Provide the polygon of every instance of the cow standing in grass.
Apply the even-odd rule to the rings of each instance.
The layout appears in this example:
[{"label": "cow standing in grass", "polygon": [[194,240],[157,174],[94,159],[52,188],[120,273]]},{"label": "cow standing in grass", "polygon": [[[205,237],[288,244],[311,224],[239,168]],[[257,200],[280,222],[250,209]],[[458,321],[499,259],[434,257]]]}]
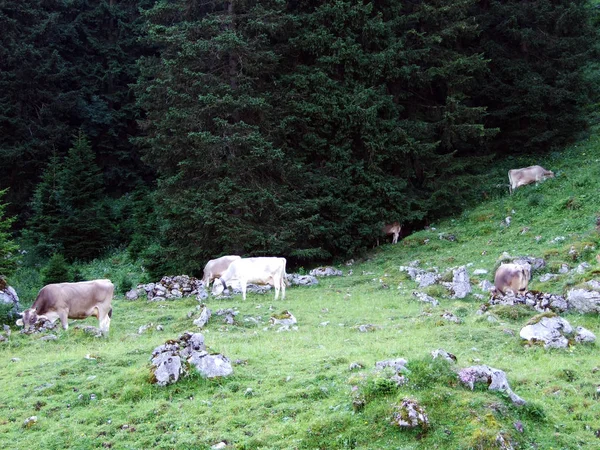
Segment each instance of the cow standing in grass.
[{"label": "cow standing in grass", "polygon": [[68,319],[84,319],[92,315],[99,319],[99,327],[103,335],[108,335],[112,313],[111,303],[113,298],[114,286],[110,280],[106,279],[95,280],[73,283],[62,283],[45,285],[40,291],[31,308],[24,311],[16,323],[27,331],[40,319],[44,319],[54,322],[59,318],[64,330],[68,330]]},{"label": "cow standing in grass", "polygon": [[272,285],[275,290],[275,300],[277,300],[281,289],[282,295],[282,301],[285,297],[286,277],[286,259],[278,257],[256,257],[252,258],[245,258],[234,261],[220,278],[215,280],[212,291],[213,295],[218,295],[227,290],[227,284],[234,280],[240,281],[242,293],[244,301],[246,298],[246,289],[248,283],[253,283],[261,285]]},{"label": "cow standing in grass", "polygon": [[231,263],[237,260],[241,259],[241,257],[236,255],[227,255],[216,259],[210,260],[206,265],[204,269],[202,281],[205,287],[208,288],[213,279],[220,277],[228,268]]}]

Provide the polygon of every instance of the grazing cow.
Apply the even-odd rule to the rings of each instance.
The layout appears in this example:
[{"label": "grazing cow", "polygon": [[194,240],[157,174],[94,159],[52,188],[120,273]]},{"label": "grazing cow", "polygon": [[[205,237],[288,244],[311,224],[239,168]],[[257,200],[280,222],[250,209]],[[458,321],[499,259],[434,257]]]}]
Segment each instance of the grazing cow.
[{"label": "grazing cow", "polygon": [[504,295],[511,290],[513,294],[519,293],[523,294],[527,289],[528,283],[531,277],[531,266],[528,264],[521,265],[517,264],[503,264],[496,270],[494,284],[497,291]]},{"label": "grazing cow", "polygon": [[275,300],[277,300],[279,295],[279,291],[282,290],[282,301],[285,297],[286,277],[286,259],[278,257],[255,257],[236,260],[231,263],[229,267],[221,277],[215,280],[212,291],[213,295],[218,295],[227,289],[227,284],[234,280],[240,281],[243,299],[246,300],[246,288],[248,283],[267,284],[274,286],[275,292]]},{"label": "grazing cow", "polygon": [[[401,230],[402,227],[400,223],[396,221],[391,224],[387,224],[382,227],[381,232],[382,234],[386,236],[393,235],[393,237],[392,244],[396,244],[398,240]],[[379,245],[379,238],[377,244]]]},{"label": "grazing cow", "polygon": [[68,330],[68,319],[84,319],[90,316],[96,316],[99,321],[99,327],[104,335],[108,335],[112,313],[111,303],[113,296],[114,286],[110,280],[106,279],[95,280],[73,283],[62,283],[45,285],[40,291],[31,308],[24,311],[21,319],[17,320],[17,325],[23,326],[26,331],[35,324],[40,317],[53,322],[60,318],[63,329]]},{"label": "grazing cow", "polygon": [[223,256],[219,258],[211,260],[207,263],[204,269],[202,281],[205,287],[209,286],[213,279],[220,277],[227,269],[232,262],[236,260],[241,259],[241,257],[236,255],[229,255],[227,256]]},{"label": "grazing cow", "polygon": [[554,172],[544,169],[542,166],[537,165],[519,169],[508,170],[509,185],[509,190],[511,194],[517,188],[534,182],[536,183],[545,179],[554,177]]}]

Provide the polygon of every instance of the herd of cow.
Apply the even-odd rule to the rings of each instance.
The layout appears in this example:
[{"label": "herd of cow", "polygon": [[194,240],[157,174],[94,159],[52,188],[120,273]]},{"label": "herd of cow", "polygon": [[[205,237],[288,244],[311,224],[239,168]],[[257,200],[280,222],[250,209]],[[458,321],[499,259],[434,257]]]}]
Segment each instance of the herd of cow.
[{"label": "herd of cow", "polygon": [[[99,327],[103,335],[108,335],[112,314],[112,301],[115,287],[108,278],[83,282],[50,284],[42,288],[32,306],[20,314],[21,318],[17,320],[17,325],[23,326],[26,331],[35,326],[36,322],[43,319],[53,322],[60,318],[63,329],[68,330],[68,319],[83,319],[92,316],[99,320]],[[246,300],[246,288],[248,283],[273,285],[277,301],[281,290],[282,299],[285,299],[286,277],[286,259],[278,257],[264,257],[242,258],[236,255],[230,255],[211,260],[205,266],[202,281],[207,288],[214,279],[212,295],[219,295],[227,290],[232,281],[240,283],[243,299]],[[524,293],[531,277],[529,265],[503,264],[496,271],[494,283],[496,292],[503,294],[512,293]],[[553,177],[554,173],[538,165],[509,171],[510,193],[519,187]],[[393,236],[392,244],[397,242],[401,229],[399,222],[383,226],[382,233]]]}]

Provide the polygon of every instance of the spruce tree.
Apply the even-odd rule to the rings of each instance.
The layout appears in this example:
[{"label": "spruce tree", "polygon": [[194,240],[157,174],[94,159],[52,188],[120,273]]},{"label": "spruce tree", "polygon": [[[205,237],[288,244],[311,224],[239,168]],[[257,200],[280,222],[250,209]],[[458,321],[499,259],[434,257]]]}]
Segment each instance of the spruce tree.
[{"label": "spruce tree", "polygon": [[15,218],[5,217],[6,204],[2,200],[7,190],[0,190],[0,281],[5,278],[11,276],[17,268],[18,260],[18,245],[14,242],[11,231],[11,225]]}]

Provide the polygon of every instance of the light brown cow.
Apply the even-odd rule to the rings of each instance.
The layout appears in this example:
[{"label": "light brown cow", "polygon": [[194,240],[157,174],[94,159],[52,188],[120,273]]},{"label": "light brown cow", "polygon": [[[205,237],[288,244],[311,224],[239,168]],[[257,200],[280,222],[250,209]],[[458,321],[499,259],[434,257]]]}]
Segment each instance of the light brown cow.
[{"label": "light brown cow", "polygon": [[497,291],[504,295],[512,291],[513,294],[521,293],[522,294],[526,292],[529,280],[531,279],[531,266],[528,264],[521,265],[517,264],[503,264],[496,270],[494,284]]},{"label": "light brown cow", "polygon": [[214,278],[218,278],[227,270],[229,266],[233,261],[241,259],[241,257],[236,255],[228,255],[215,259],[211,260],[206,264],[204,269],[202,281],[205,287],[207,288]]},{"label": "light brown cow", "polygon": [[554,177],[554,172],[544,169],[542,166],[536,165],[524,168],[509,170],[508,174],[509,182],[509,190],[511,194],[517,188],[532,183],[536,183],[545,179]]},{"label": "light brown cow", "polygon": [[[391,224],[387,224],[382,227],[381,232],[386,236],[393,235],[392,244],[396,244],[398,240],[401,230],[402,227],[400,223],[396,221]],[[379,244],[379,239],[378,241],[378,246]]]},{"label": "light brown cow", "polygon": [[68,319],[84,319],[90,316],[98,317],[99,327],[104,335],[108,335],[112,313],[111,304],[115,287],[110,280],[106,279],[95,280],[73,283],[62,283],[45,285],[40,291],[31,308],[24,311],[21,319],[17,320],[17,325],[22,326],[27,330],[36,324],[39,318],[44,318],[52,322],[60,318],[63,329],[68,330]]}]

